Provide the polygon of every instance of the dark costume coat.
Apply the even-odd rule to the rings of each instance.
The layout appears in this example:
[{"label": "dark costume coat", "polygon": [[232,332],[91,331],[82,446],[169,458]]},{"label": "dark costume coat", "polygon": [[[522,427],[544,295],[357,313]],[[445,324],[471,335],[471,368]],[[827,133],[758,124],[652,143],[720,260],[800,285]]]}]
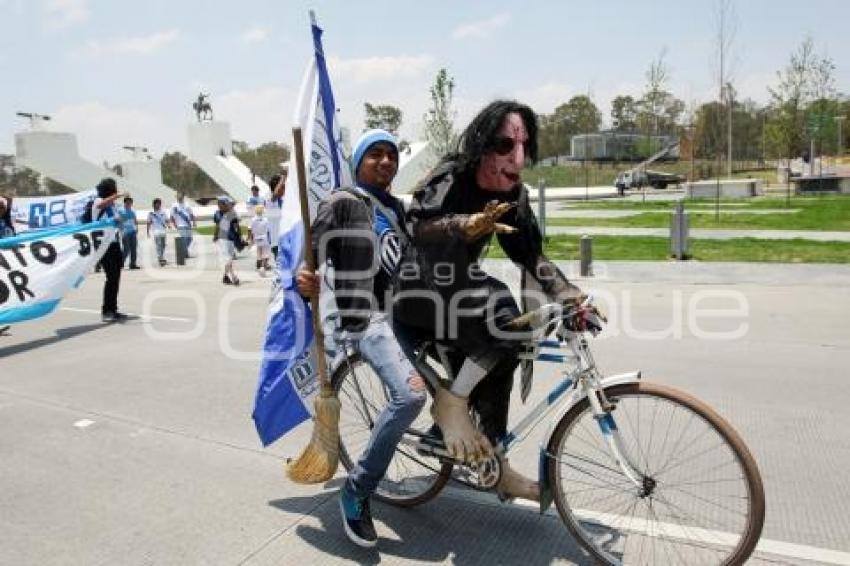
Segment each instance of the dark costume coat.
[{"label": "dark costume coat", "polygon": [[541,232],[530,207],[527,191],[521,184],[508,193],[490,192],[477,187],[474,172],[462,171],[454,161],[446,161],[435,169],[420,189],[415,191],[408,215],[413,244],[407,248],[399,269],[394,315],[398,321],[429,338],[447,339],[485,368],[491,368],[507,355],[515,353],[516,341],[493,338],[492,327],[501,328],[521,312],[504,282],[482,272],[478,267],[479,260],[492,239],[492,235],[486,235],[474,241],[466,241],[462,227],[469,215],[483,211],[489,201],[509,202],[517,204],[497,221],[517,228],[515,234],[497,234],[498,242],[509,258],[524,271],[524,275],[536,281],[545,294],[553,300],[563,300],[578,295],[579,291],[543,253]]}]

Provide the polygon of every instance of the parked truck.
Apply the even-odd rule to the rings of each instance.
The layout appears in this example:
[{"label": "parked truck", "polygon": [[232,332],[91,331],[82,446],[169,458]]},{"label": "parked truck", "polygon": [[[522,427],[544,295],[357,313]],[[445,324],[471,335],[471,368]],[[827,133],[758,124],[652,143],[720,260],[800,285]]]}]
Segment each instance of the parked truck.
[{"label": "parked truck", "polygon": [[674,142],[631,169],[621,172],[615,180],[615,185],[622,196],[628,188],[641,188],[645,186],[650,186],[659,189],[665,189],[667,186],[683,182],[685,178],[675,174],[658,171],[647,170],[647,166],[660,159],[666,155],[678,146],[678,142]]}]

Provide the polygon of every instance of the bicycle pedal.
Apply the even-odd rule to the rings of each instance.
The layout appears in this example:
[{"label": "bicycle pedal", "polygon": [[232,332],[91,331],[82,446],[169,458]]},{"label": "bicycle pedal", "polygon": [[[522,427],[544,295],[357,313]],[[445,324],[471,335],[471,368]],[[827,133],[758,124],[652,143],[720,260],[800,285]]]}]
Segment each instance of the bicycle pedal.
[{"label": "bicycle pedal", "polygon": [[439,439],[429,436],[420,436],[415,439],[402,438],[400,442],[409,446],[415,450],[420,456],[433,456],[439,458],[450,458],[444,443]]},{"label": "bicycle pedal", "polygon": [[430,436],[419,438],[416,444],[416,449],[420,454],[427,455],[448,456],[448,452],[444,442],[440,439]]}]

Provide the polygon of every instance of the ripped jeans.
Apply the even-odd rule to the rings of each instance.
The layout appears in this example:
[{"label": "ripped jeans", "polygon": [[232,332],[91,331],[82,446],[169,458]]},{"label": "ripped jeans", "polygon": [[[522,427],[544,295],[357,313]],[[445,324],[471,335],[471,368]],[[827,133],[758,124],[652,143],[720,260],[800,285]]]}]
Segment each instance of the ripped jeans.
[{"label": "ripped jeans", "polygon": [[[399,442],[407,428],[413,423],[427,400],[427,390],[424,382],[398,343],[385,313],[377,312],[372,314],[369,326],[357,340],[347,340],[379,376],[390,398],[388,403],[377,417],[367,447],[350,473],[345,488],[359,498],[370,497],[385,474]],[[326,341],[326,348],[330,347],[332,339]]]}]

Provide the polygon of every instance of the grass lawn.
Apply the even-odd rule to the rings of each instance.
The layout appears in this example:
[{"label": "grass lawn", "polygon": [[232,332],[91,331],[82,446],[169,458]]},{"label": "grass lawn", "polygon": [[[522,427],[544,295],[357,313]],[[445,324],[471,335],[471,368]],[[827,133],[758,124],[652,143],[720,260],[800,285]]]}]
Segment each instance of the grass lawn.
[{"label": "grass lawn", "polygon": [[[537,166],[523,171],[523,181],[535,187],[542,178],[548,187],[574,187],[585,186],[586,182],[590,186],[613,186],[618,174],[635,166],[637,163],[586,162],[576,161],[572,165],[546,166]],[[685,177],[691,174],[691,163],[686,159],[676,161],[659,161],[650,165],[648,169],[672,173]],[[761,178],[769,184],[776,184],[776,169],[772,167],[763,169],[748,169],[734,172],[731,177],[736,178]],[[717,164],[712,160],[699,160],[695,163],[694,172],[698,178],[711,179]],[[723,172],[721,178],[729,178]]]},{"label": "grass lawn", "polygon": [[[785,208],[787,202],[783,199],[759,197],[748,201],[723,200],[720,209],[720,217],[717,221],[712,214],[690,215],[690,228],[803,230],[850,231],[850,196],[831,196],[809,197],[792,197],[791,207],[800,211],[792,214],[724,214],[725,209],[743,210],[749,209]],[[547,225],[633,227],[661,228],[670,226],[670,213],[654,213],[648,212],[631,217],[606,219],[598,218],[553,218],[547,221]],[[676,203],[670,201],[640,202],[618,201],[614,202],[582,203],[579,208],[638,210],[666,208],[672,209]],[[685,200],[685,208],[711,209],[713,201],[709,199]],[[730,206],[736,202],[744,206]]]},{"label": "grass lawn", "polygon": [[[798,239],[765,241],[751,238],[741,238],[729,240],[690,240],[690,252],[693,260],[708,261],[797,263],[850,263],[850,242],[818,242]],[[669,259],[670,245],[669,238],[643,237],[593,236],[593,256],[595,260],[661,261]],[[552,259],[575,260],[579,258],[579,236],[564,236],[548,237],[545,247],[546,255]],[[505,258],[499,245],[491,245],[489,257],[494,258]]]}]

